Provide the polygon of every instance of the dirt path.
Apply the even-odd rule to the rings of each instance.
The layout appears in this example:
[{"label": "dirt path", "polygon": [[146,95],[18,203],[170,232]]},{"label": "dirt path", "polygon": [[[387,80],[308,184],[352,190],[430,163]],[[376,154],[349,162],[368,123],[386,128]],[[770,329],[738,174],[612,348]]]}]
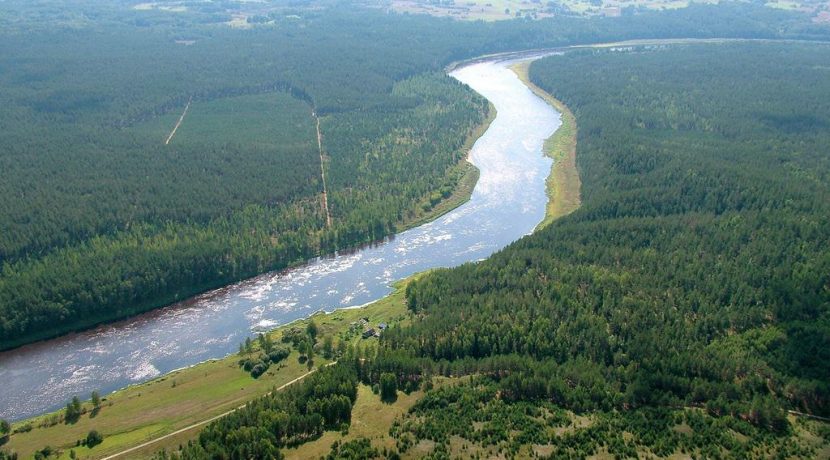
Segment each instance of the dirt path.
[{"label": "dirt path", "polygon": [[[180,429],[130,448],[109,456],[103,458],[102,460],[110,460],[147,447],[164,440],[207,424],[230,414],[245,407],[246,403],[235,408],[205,420],[192,424]],[[275,391],[280,391],[289,386],[301,380],[318,370],[314,369],[284,384],[272,391],[267,393],[263,396],[269,395]],[[336,361],[325,365],[330,366],[336,364]]]},{"label": "dirt path", "polygon": [[329,210],[327,195],[327,187],[325,175],[324,160],[324,154],[322,144],[322,137],[319,118],[314,110],[312,110],[312,115],[316,121],[316,127],[318,147],[320,156],[321,174],[323,187],[322,196],[322,204],[326,217],[326,221],[327,227],[331,227],[331,218]]},{"label": "dirt path", "polygon": [[825,422],[830,422],[830,418],[814,415],[793,410],[787,410],[788,413],[796,416],[808,418]]},{"label": "dirt path", "polygon": [[186,105],[183,112],[177,122],[172,131],[171,131],[164,144],[168,145],[176,133],[184,119],[188,111],[190,105],[192,101],[192,95]]}]

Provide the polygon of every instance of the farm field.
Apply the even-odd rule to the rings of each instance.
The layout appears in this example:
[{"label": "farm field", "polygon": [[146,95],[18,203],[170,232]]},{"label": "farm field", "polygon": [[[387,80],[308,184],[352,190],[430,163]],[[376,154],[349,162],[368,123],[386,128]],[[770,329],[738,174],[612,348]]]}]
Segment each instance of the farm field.
[{"label": "farm field", "polygon": [[[660,10],[686,8],[693,2],[686,0],[613,0],[593,1],[571,0],[545,1],[515,0],[479,0],[439,2],[416,0],[391,0],[392,7],[397,11],[413,13],[422,13],[464,20],[478,20],[491,21],[521,18],[539,19],[556,16],[619,16],[626,7],[640,10]],[[695,3],[708,2],[716,4],[716,0],[700,0]]]},{"label": "farm field", "polygon": [[[673,10],[686,8],[694,4],[717,4],[720,0],[558,0],[552,1],[528,0],[447,0],[438,2],[425,0],[390,0],[391,7],[398,12],[424,14],[470,21],[478,20],[489,21],[506,20],[520,18],[539,19],[558,16],[594,16],[615,17],[623,15],[626,11],[635,12]],[[830,9],[830,2],[822,1],[799,1],[773,1],[765,3],[766,7],[805,12],[812,15],[815,22],[826,22]]]}]

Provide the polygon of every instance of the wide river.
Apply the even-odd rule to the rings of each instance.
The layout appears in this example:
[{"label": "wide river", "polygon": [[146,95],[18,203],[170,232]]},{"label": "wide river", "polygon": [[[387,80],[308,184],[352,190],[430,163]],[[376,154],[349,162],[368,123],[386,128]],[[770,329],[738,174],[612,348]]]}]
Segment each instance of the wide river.
[{"label": "wide river", "polygon": [[404,232],[380,244],[315,260],[296,268],[265,274],[125,321],[0,353],[0,380],[3,384],[0,400],[0,418],[16,420],[60,408],[76,394],[86,400],[93,389],[105,394],[132,384],[147,381],[172,370],[235,352],[240,342],[258,332],[319,312],[369,303],[391,293],[391,283],[430,268],[454,266],[484,258],[532,231],[544,216],[546,205],[545,181],[552,161],[541,153],[543,143],[560,125],[559,114],[532,93],[508,67],[510,63],[490,61],[472,64],[453,71],[451,75],[486,97],[497,108],[497,117],[472,149],[470,159],[482,172],[469,202],[435,221]]}]

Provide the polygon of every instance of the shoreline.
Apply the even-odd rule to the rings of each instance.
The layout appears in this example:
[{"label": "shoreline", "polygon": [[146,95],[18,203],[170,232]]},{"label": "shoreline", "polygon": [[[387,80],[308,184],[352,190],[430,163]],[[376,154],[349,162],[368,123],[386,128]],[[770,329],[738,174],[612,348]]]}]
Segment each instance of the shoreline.
[{"label": "shoreline", "polygon": [[560,113],[562,125],[545,141],[543,147],[543,153],[554,160],[549,174],[546,180],[546,189],[548,196],[545,218],[534,228],[534,232],[546,227],[554,221],[575,211],[581,206],[581,181],[576,162],[577,127],[575,117],[569,108],[563,103],[533,83],[530,79],[529,72],[532,60],[523,60],[509,67],[530,90]]},{"label": "shoreline", "polygon": [[[287,359],[271,368],[256,380],[238,366],[239,353],[231,353],[221,358],[213,358],[168,372],[145,382],[132,384],[103,396],[100,412],[93,418],[89,400],[82,400],[84,412],[78,422],[69,425],[62,421],[62,409],[11,423],[14,430],[29,424],[32,431],[12,434],[3,448],[15,450],[22,458],[27,458],[46,444],[64,451],[60,458],[67,458],[69,449],[74,449],[80,458],[103,458],[166,436],[164,443],[153,443],[151,451],[130,451],[142,458],[164,447],[173,448],[182,440],[177,436],[169,437],[182,429],[225,413],[292,381],[308,372],[306,365],[298,362],[298,352],[293,349]],[[266,334],[278,343],[283,332],[304,325],[313,320],[320,327],[319,343],[326,335],[352,344],[369,343],[375,339],[364,339],[352,328],[351,323],[363,317],[371,318],[369,324],[379,323],[400,324],[407,321],[408,314],[404,299],[405,290],[408,283],[423,276],[427,271],[393,283],[394,292],[378,300],[364,305],[339,308],[330,312],[317,311],[307,317],[294,320],[271,329]],[[82,439],[89,429],[102,429],[105,435],[104,442],[93,450],[84,450],[75,446],[75,439]],[[334,361],[317,354],[314,368],[327,365]],[[199,431],[189,430],[187,434],[195,437]]]},{"label": "shoreline", "polygon": [[446,214],[454,210],[469,201],[479,178],[480,170],[470,162],[471,151],[475,143],[488,129],[497,116],[497,111],[494,105],[488,101],[488,111],[484,120],[469,133],[461,149],[466,152],[465,157],[452,169],[463,170],[451,195],[437,203],[431,210],[410,220],[405,220],[400,229],[396,229],[395,235],[436,220]]}]

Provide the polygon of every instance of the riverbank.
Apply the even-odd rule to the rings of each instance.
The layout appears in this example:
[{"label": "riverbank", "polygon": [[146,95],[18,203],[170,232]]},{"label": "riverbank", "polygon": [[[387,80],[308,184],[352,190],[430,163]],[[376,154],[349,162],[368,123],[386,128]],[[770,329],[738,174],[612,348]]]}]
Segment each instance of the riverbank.
[{"label": "riverbank", "polygon": [[546,187],[549,199],[544,220],[539,225],[537,229],[544,228],[555,220],[567,215],[579,208],[581,204],[581,182],[576,162],[577,127],[575,117],[566,105],[533,83],[529,77],[529,69],[532,61],[522,61],[510,67],[521,81],[537,95],[557,110],[561,115],[561,125],[553,135],[545,141],[543,152],[554,160],[550,173],[546,181]]},{"label": "riverbank", "polygon": [[[308,373],[307,365],[298,363],[299,354],[294,350],[279,366],[274,366],[256,380],[238,366],[239,357],[235,354],[172,372],[151,381],[119,390],[103,398],[101,409],[93,416],[91,404],[84,402],[85,412],[75,424],[67,424],[62,420],[63,410],[12,424],[12,431],[24,429],[28,425],[31,431],[14,433],[2,449],[17,452],[21,458],[31,458],[35,452],[47,446],[62,452],[57,458],[69,458],[69,450],[74,450],[79,458],[99,459],[109,456],[229,411]],[[336,310],[327,314],[320,313],[309,318],[284,325],[268,333],[277,343],[285,331],[295,327],[303,329],[312,319],[319,328],[318,343],[322,343],[327,337],[331,337],[336,347],[341,340],[349,344],[367,343],[377,339],[361,339],[362,329],[356,330],[351,324],[367,317],[369,325],[376,326],[382,322],[389,325],[404,324],[410,320],[404,297],[406,285],[421,274],[396,284],[394,292],[385,298],[361,308]],[[117,458],[145,458],[164,448],[169,450],[198,436],[199,426]],[[84,439],[90,430],[98,430],[105,440],[95,448],[76,447],[77,440]],[[315,367],[323,366],[331,362],[318,353],[315,359]]]},{"label": "riverbank", "polygon": [[[480,175],[479,169],[469,161],[469,153],[475,143],[488,129],[497,116],[497,110],[493,104],[489,102],[487,115],[484,121],[469,134],[461,150],[467,152],[467,156],[449,173],[459,175],[455,188],[450,196],[442,200],[425,212],[416,213],[413,217],[405,220],[400,231],[404,231],[424,224],[433,221],[450,212],[469,201]],[[420,202],[416,209],[420,210],[427,200]]]}]

